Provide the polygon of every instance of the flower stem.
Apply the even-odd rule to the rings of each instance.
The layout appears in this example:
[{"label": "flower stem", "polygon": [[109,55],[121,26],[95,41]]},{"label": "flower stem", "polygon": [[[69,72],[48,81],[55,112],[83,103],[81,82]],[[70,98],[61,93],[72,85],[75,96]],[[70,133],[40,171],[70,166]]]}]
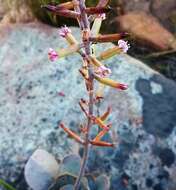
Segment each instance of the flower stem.
[{"label": "flower stem", "polygon": [[[88,121],[87,122],[87,132],[85,136],[84,155],[83,153],[82,163],[78,177],[74,186],[74,190],[78,190],[79,189],[81,180],[84,175],[87,162],[89,154],[90,147],[89,138],[90,130],[92,125],[92,121],[90,117],[87,117]],[[85,46],[85,52],[86,56],[85,58],[88,64],[88,73],[89,79],[88,77],[89,83],[89,111],[89,116],[93,114],[93,103],[94,105],[93,98],[94,82],[93,69],[88,58],[90,56],[91,52],[91,47],[90,42],[89,40],[83,42]],[[91,31],[90,30],[90,27],[87,15],[85,11],[86,10],[85,1],[83,0],[79,0],[79,9],[81,14],[81,18],[80,19],[83,26],[83,30]],[[90,32],[88,33],[90,36]]]}]

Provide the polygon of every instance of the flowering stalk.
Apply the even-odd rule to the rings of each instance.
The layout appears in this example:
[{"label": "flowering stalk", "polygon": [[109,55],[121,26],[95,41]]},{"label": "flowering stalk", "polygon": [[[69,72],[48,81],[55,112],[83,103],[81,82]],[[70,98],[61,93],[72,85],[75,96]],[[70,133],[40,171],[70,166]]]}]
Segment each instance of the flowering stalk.
[{"label": "flowering stalk", "polygon": [[[88,113],[89,115],[93,115],[93,101],[94,97],[93,95],[94,85],[93,68],[90,62],[90,61],[86,58],[90,56],[91,52],[91,45],[89,40],[90,34],[90,27],[88,19],[88,17],[85,10],[86,10],[85,2],[84,0],[80,0],[79,3],[79,8],[81,12],[81,22],[83,23],[83,35],[84,33],[85,31],[86,33],[85,37],[84,34],[83,37],[83,41],[85,45],[86,62],[88,63],[87,67],[88,67],[88,82],[89,90],[88,88],[89,98],[89,104]],[[80,183],[81,180],[85,172],[85,168],[86,166],[89,153],[90,144],[88,143],[90,142],[89,138],[89,133],[92,126],[92,121],[90,117],[88,117],[87,120],[87,125],[86,129],[87,129],[85,136],[84,154],[83,155],[82,163],[78,177],[74,186],[74,189],[77,190],[79,189]]]},{"label": "flowering stalk", "polygon": [[[67,129],[62,122],[59,126],[72,138],[77,142],[84,146],[84,151],[81,168],[74,187],[75,190],[78,190],[80,185],[81,180],[84,175],[90,147],[93,146],[109,147],[113,147],[114,143],[102,141],[103,136],[108,133],[112,126],[111,124],[107,124],[106,120],[109,115],[111,111],[110,107],[102,114],[100,114],[99,107],[96,115],[94,112],[94,104],[100,104],[100,101],[103,97],[103,89],[107,86],[123,90],[127,90],[127,85],[118,82],[107,77],[113,72],[104,65],[101,61],[109,58],[117,54],[122,53],[126,53],[129,47],[128,43],[120,39],[127,36],[127,33],[115,34],[103,35],[99,35],[99,32],[102,22],[106,17],[105,13],[111,9],[106,7],[109,1],[110,0],[100,0],[97,6],[88,8],[85,5],[85,0],[72,0],[72,1],[55,6],[51,5],[44,5],[43,7],[49,11],[53,12],[55,14],[77,19],[80,28],[82,33],[82,41],[78,42],[73,35],[70,29],[65,26],[59,30],[59,35],[64,38],[65,38],[68,43],[69,47],[64,49],[58,50],[56,51],[50,48],[48,54],[50,60],[55,61],[59,58],[67,56],[73,53],[78,52],[82,57],[82,65],[79,71],[83,78],[84,79],[88,95],[88,100],[81,99],[79,102],[80,107],[82,111],[85,115],[87,120],[86,124],[80,125],[82,133],[84,136],[83,138],[68,128]],[[95,43],[113,42],[111,41],[118,41],[118,45],[103,52],[96,58],[95,51]],[[97,125],[99,130],[95,137],[96,138],[91,139],[90,135],[90,131],[93,125]],[[88,14],[93,15],[92,17],[94,20],[91,30],[90,25],[88,18]],[[99,87],[97,92],[93,83],[98,82]]]}]

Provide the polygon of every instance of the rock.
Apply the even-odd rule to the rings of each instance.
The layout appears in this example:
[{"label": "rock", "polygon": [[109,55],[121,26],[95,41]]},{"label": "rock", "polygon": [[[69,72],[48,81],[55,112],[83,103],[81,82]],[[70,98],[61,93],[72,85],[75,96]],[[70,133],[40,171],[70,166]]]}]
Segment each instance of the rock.
[{"label": "rock", "polygon": [[[151,1],[151,6],[150,4],[151,10],[151,11],[153,14],[154,15],[162,21],[167,21],[169,19],[170,15],[171,15],[175,12],[176,6],[175,0],[167,0],[169,1],[161,0],[154,0],[156,1]],[[164,13],[166,14],[163,14]]]},{"label": "rock", "polygon": [[9,23],[27,23],[35,21],[35,19],[31,11],[28,7],[24,6],[22,7],[18,10],[14,9],[12,9],[8,12],[6,13],[8,14],[5,14],[0,24],[3,25],[3,24],[5,25]]},{"label": "rock", "polygon": [[[79,99],[86,96],[86,91],[80,75],[78,71],[81,59],[78,55],[72,55],[52,63],[48,61],[47,54],[49,48],[67,47],[66,41],[58,36],[57,29],[45,25],[40,23],[31,23],[29,24],[16,24],[1,27],[0,34],[0,81],[1,85],[0,92],[0,177],[10,182],[19,190],[26,190],[27,186],[24,182],[23,172],[24,166],[27,161],[36,149],[44,149],[52,154],[60,162],[66,155],[81,152],[81,147],[72,139],[65,134],[62,129],[58,129],[58,125],[62,120],[67,127],[78,132],[78,127],[84,116],[79,108],[78,103]],[[111,190],[133,188],[139,188],[143,190],[148,190],[146,179],[152,179],[152,187],[162,185],[164,188],[175,184],[175,178],[165,177],[160,178],[162,171],[168,168],[170,176],[174,171],[175,165],[176,143],[175,139],[176,131],[176,102],[175,98],[176,90],[176,84],[143,64],[143,63],[127,55],[119,55],[108,60],[106,63],[112,70],[112,78],[129,85],[128,91],[121,91],[108,88],[105,89],[105,98],[102,102],[100,113],[104,112],[108,105],[112,105],[112,113],[109,118],[113,126],[110,134],[105,137],[105,140],[118,142],[116,148],[101,148],[93,147],[91,150],[88,163],[87,172],[96,177],[98,173],[106,175],[111,179]],[[157,147],[160,150],[168,150],[173,153],[171,156],[162,157],[160,153],[156,154]],[[97,50],[98,53],[107,48],[112,46],[112,44],[102,44]],[[73,33],[78,40],[80,36],[78,28],[72,28]],[[66,96],[60,96],[61,91]],[[172,162],[165,159],[172,158]]]},{"label": "rock", "polygon": [[6,12],[7,12],[8,8],[5,4],[5,1],[4,0],[0,0],[0,20],[1,20]]},{"label": "rock", "polygon": [[5,25],[11,23],[26,23],[34,21],[35,19],[31,9],[30,8],[28,4],[24,1],[20,0],[12,2],[8,2],[4,0],[0,0],[0,26],[3,25]]},{"label": "rock", "polygon": [[127,1],[129,0],[122,0],[124,1],[119,1],[116,3],[120,10],[119,12],[123,14],[127,14],[131,12],[142,12],[155,16],[160,22],[165,27],[171,32],[175,33],[175,23],[173,19],[174,16],[176,12],[176,5],[175,0],[134,0]]},{"label": "rock", "polygon": [[123,4],[122,5],[123,7],[125,12],[127,13],[133,11],[137,11],[150,12],[150,4],[151,4],[150,0],[133,0],[129,1],[127,0],[123,0]]},{"label": "rock", "polygon": [[117,17],[117,21],[119,26],[122,31],[127,31],[131,33],[136,39],[138,41],[142,44],[146,44],[149,46],[159,50],[176,49],[176,40],[173,34],[172,34],[160,24],[156,18],[150,15],[143,12],[138,11],[135,12],[131,12],[125,15]]}]

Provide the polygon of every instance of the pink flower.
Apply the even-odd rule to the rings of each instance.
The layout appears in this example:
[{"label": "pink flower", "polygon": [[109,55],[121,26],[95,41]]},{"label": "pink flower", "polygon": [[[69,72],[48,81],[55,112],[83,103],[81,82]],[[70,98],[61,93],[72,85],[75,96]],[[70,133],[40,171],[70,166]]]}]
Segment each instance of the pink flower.
[{"label": "pink flower", "polygon": [[58,55],[56,51],[51,48],[50,47],[48,54],[48,58],[49,56],[50,61],[56,61],[58,57]]},{"label": "pink flower", "polygon": [[59,35],[64,38],[66,37],[68,33],[71,33],[71,31],[68,27],[64,26],[63,28],[62,26],[60,30],[59,28]]},{"label": "pink flower", "polygon": [[106,18],[106,14],[104,13],[101,14],[100,15],[99,13],[98,18],[102,18],[102,20],[105,20]]},{"label": "pink flower", "polygon": [[124,53],[126,53],[130,47],[130,44],[129,46],[128,41],[120,40],[118,42],[119,49],[120,47],[122,49]]},{"label": "pink flower", "polygon": [[101,77],[103,78],[109,76],[107,75],[111,74],[111,70],[108,68],[104,66],[100,66],[100,68],[99,66],[95,73]]}]

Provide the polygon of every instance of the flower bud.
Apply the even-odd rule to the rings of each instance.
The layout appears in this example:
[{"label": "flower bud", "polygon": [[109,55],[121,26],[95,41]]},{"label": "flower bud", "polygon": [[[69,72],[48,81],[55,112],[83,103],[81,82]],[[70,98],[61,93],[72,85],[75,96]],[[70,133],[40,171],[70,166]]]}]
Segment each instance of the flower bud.
[{"label": "flower bud", "polygon": [[65,125],[61,123],[59,126],[60,127],[71,137],[77,141],[78,143],[83,144],[84,144],[84,141],[75,133],[69,129],[64,126]]},{"label": "flower bud", "polygon": [[86,10],[85,10],[87,14],[100,14],[107,13],[111,10],[108,6],[107,8],[105,7],[88,7],[90,8],[86,8]]},{"label": "flower bud", "polygon": [[112,143],[107,142],[103,141],[98,141],[90,140],[90,143],[93,145],[103,147],[114,147],[114,144]]},{"label": "flower bud", "polygon": [[101,83],[105,85],[107,85],[111,87],[123,90],[125,90],[129,87],[127,85],[119,83],[111,79],[107,78],[102,78],[96,75],[94,75],[95,79]]},{"label": "flower bud", "polygon": [[49,5],[43,5],[42,8],[44,8],[49,11],[52,12],[53,12],[53,14],[66,17],[70,18],[74,18],[76,19],[80,17],[80,13],[77,13],[77,12],[66,9],[58,8],[57,6]]},{"label": "flower bud", "polygon": [[56,6],[56,9],[73,9],[74,7],[73,2],[69,1],[71,2],[68,2],[62,3]]},{"label": "flower bud", "polygon": [[110,34],[100,35],[96,37],[90,37],[90,39],[89,40],[94,43],[100,42],[99,43],[111,42],[118,41],[118,40],[122,43],[119,39],[121,39],[123,36],[123,38],[128,36],[128,34],[126,33],[122,33],[118,34]]}]

